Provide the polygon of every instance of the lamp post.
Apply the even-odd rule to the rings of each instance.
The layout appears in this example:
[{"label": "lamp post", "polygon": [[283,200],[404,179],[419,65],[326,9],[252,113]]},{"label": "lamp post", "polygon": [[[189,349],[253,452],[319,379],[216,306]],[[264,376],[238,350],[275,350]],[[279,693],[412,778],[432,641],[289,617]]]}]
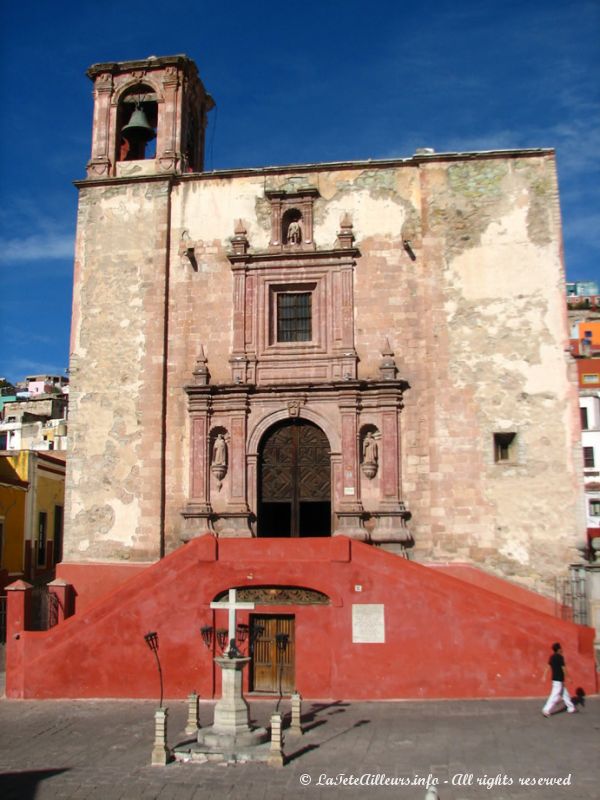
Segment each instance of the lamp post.
[{"label": "lamp post", "polygon": [[212,647],[214,636],[214,627],[206,625],[201,627],[200,630],[201,636],[204,643],[208,650]]},{"label": "lamp post", "polygon": [[279,697],[276,709],[278,711],[282,698],[282,675],[284,663],[284,655],[287,649],[289,641],[289,634],[285,633],[277,633],[275,638],[276,640],[276,650],[278,655],[279,669]]},{"label": "lamp post", "polygon": [[159,675],[160,689],[160,703],[159,708],[163,708],[163,678],[161,666],[158,654],[159,645],[157,632],[149,632],[144,637],[145,642],[149,648],[154,654],[156,661]]},{"label": "lamp post", "polygon": [[236,626],[235,633],[235,638],[228,639],[228,629],[215,629],[211,626],[207,625],[200,628],[201,637],[208,650],[212,647],[215,639],[222,654],[230,658],[243,658],[243,654],[238,647],[248,641],[248,655],[252,654],[256,640],[266,630],[261,626],[254,626],[251,631],[248,625],[241,623]]}]

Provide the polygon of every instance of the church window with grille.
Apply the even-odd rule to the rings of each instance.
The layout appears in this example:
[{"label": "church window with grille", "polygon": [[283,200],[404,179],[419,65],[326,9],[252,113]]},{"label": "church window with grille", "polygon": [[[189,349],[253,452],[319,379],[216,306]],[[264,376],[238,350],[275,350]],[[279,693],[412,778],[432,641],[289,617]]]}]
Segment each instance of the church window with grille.
[{"label": "church window with grille", "polygon": [[312,337],[312,292],[296,292],[290,293],[277,293],[277,342],[293,342],[310,341]]}]

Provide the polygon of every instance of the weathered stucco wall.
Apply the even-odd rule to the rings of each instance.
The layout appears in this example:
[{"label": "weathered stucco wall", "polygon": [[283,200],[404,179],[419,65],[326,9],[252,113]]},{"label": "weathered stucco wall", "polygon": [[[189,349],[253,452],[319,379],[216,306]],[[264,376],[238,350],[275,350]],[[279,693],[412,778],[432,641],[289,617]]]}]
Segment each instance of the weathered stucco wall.
[{"label": "weathered stucco wall", "polygon": [[[554,573],[574,558],[581,527],[578,500],[580,473],[573,461],[578,431],[574,417],[575,390],[569,378],[559,211],[554,160],[551,155],[525,158],[494,158],[423,166],[423,257],[436,288],[436,298],[430,307],[430,375],[429,454],[420,454],[417,469],[425,467],[429,490],[430,527],[418,545],[425,557],[472,560],[497,573],[516,578],[533,587],[550,591]],[[494,463],[493,433],[510,431],[516,434],[509,463]],[[420,402],[416,391],[409,401]]]},{"label": "weathered stucco wall", "polygon": [[[189,443],[186,386],[202,345],[213,383],[229,383],[233,319],[233,278],[227,255],[236,220],[242,218],[252,251],[267,250],[271,223],[264,189],[318,188],[320,196],[314,204],[314,238],[318,249],[334,248],[342,215],[350,214],[359,254],[354,275],[355,329],[359,379],[377,378],[382,346],[388,336],[402,377],[409,382],[402,419],[402,466],[404,499],[413,513],[411,525],[418,559],[471,561],[547,592],[555,573],[568,563],[583,525],[578,507],[579,478],[573,462],[577,436],[573,386],[568,379],[560,228],[554,160],[551,152],[516,156],[430,157],[393,164],[187,177],[173,183],[141,181],[83,188],[79,224],[72,393],[73,456],[70,467],[68,557],[72,559],[157,558],[163,521],[166,550],[178,546],[182,523],[180,512],[188,497]],[[162,372],[165,337],[168,344],[165,426],[164,518],[161,511]],[[494,463],[493,433],[516,432],[511,463]],[[179,253],[182,239],[194,242],[197,270]],[[168,289],[168,316],[163,303]]]},{"label": "weathered stucco wall", "polygon": [[76,253],[71,370],[68,481],[64,560],[153,560],[160,555],[160,535],[162,454],[162,406],[165,300],[167,285],[166,245],[168,238],[169,189],[167,180],[82,188],[80,199]]}]

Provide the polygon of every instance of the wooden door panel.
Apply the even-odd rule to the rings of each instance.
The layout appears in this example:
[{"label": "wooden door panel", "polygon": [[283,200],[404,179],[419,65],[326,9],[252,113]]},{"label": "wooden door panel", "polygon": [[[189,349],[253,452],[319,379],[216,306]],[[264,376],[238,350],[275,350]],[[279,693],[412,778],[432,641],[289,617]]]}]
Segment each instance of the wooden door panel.
[{"label": "wooden door panel", "polygon": [[[295,690],[295,653],[294,630],[294,617],[290,615],[251,615],[251,627],[253,631],[257,625],[265,629],[255,642],[252,657],[252,672],[251,687],[253,691],[279,694],[280,690],[284,694],[289,694]],[[279,632],[288,634],[288,646],[284,652],[277,650],[276,637]]]},{"label": "wooden door panel", "polygon": [[[280,531],[271,527],[264,512],[270,503],[290,503],[290,523],[288,535],[295,536],[330,535],[330,526],[320,525],[318,531],[304,529],[301,523],[300,503],[331,503],[331,472],[329,443],[323,431],[311,423],[301,420],[281,425],[270,433],[264,443],[261,451],[260,472],[259,535],[281,536]],[[265,523],[261,524],[262,515]]]}]

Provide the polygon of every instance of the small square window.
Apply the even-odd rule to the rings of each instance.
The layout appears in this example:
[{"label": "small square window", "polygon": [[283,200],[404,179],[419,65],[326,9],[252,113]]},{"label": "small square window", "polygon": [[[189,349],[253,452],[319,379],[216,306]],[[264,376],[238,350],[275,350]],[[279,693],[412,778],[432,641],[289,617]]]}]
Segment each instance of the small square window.
[{"label": "small square window", "polygon": [[582,430],[588,430],[588,409],[584,407],[580,407],[581,425]]},{"label": "small square window", "polygon": [[584,373],[582,376],[582,384],[595,384],[599,382],[600,374],[598,373]]},{"label": "small square window", "polygon": [[600,517],[600,499],[589,500],[589,512],[590,516],[595,516]]},{"label": "small square window", "polygon": [[279,292],[277,296],[277,342],[289,342],[312,341],[312,292]]},{"label": "small square window", "polygon": [[584,468],[594,468],[595,466],[594,448],[590,446],[586,447],[583,447],[584,463]]},{"label": "small square window", "polygon": [[515,447],[516,433],[512,432],[499,432],[494,434],[494,455],[496,463],[510,462],[515,460]]}]

